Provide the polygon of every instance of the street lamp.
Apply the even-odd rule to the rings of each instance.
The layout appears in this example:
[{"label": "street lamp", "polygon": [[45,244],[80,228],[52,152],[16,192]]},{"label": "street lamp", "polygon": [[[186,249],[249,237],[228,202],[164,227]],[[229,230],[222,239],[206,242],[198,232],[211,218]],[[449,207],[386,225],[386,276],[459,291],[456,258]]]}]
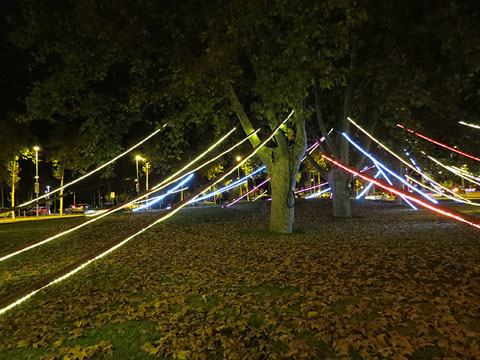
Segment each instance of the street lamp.
[{"label": "street lamp", "polygon": [[[240,167],[238,167],[237,170],[237,179],[240,179]],[[243,159],[242,158],[241,156],[237,156],[236,159],[237,162],[239,162]],[[239,189],[239,198],[242,194],[242,189],[240,184]]]},{"label": "street lamp", "polygon": [[[38,166],[38,151],[41,149],[37,146],[34,146],[35,156],[36,173],[35,177],[35,181],[34,190],[37,198],[39,197],[39,185]],[[36,215],[38,218],[39,214],[38,201],[37,199],[36,205]]]},{"label": "street lamp", "polygon": [[144,161],[146,160],[139,155],[138,155],[135,157],[136,161],[136,188],[137,196],[139,196],[140,192],[139,175],[139,169],[138,165],[139,161]]}]

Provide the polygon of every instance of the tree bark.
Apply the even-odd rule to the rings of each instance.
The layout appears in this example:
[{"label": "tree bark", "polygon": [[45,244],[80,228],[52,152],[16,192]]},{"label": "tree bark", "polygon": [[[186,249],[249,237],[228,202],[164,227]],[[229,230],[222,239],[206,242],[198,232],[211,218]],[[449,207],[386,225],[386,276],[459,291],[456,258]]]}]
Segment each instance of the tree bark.
[{"label": "tree bark", "polygon": [[[276,133],[275,138],[277,144],[277,148],[262,148],[257,154],[262,162],[266,165],[270,177],[272,201],[270,215],[269,230],[273,232],[289,234],[293,231],[294,216],[294,191],[296,184],[296,179],[302,158],[306,150],[307,142],[305,128],[305,120],[301,114],[295,114],[294,119],[296,127],[295,139],[289,142],[281,131]],[[231,84],[226,84],[226,95],[246,134],[250,134],[255,130],[236,94]],[[250,138],[251,145],[255,148],[261,141],[257,134]],[[274,120],[272,116],[270,126]]]},{"label": "tree bark", "polygon": [[333,214],[336,217],[351,217],[351,212],[350,195],[348,187],[348,182],[350,181],[350,177],[343,169],[337,168],[332,168],[328,173],[328,177],[329,185],[332,190]]}]

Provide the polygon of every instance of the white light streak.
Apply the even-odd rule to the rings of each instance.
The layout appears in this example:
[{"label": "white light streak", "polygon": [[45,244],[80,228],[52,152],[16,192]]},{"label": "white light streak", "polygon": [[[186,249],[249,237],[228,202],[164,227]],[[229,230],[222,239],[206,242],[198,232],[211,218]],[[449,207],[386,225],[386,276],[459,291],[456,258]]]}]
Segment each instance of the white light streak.
[{"label": "white light streak", "polygon": [[462,121],[459,121],[460,124],[474,128],[479,129],[480,129],[480,126],[478,125],[473,124],[469,123],[466,123]]},{"label": "white light streak", "polygon": [[472,204],[472,202],[467,199],[460,196],[449,189],[436,182],[424,173],[418,170],[412,165],[410,164],[374,137],[359,125],[349,117],[346,118],[361,131],[378,145],[388,152],[400,161],[405,165],[420,175],[425,179],[441,188],[446,191],[452,194],[453,196],[461,199],[467,203]]},{"label": "white light streak", "polygon": [[164,124],[161,128],[156,130],[145,138],[127,150],[111,160],[105,163],[88,173],[76,179],[69,183],[64,185],[61,187],[51,191],[37,198],[31,200],[22,204],[18,205],[18,207],[22,207],[26,206],[57,192],[66,188],[78,182],[95,173],[116,161],[136,148],[160,132],[168,124]]},{"label": "white light streak", "polygon": [[[24,296],[0,310],[0,314],[2,314],[23,302],[38,292],[73,275],[93,262],[103,257],[126,243],[155,225],[169,218],[182,208],[193,202],[198,195],[179,205],[175,209],[164,215],[157,220],[146,226],[142,229],[102,253],[87,261],[81,265],[67,273],[53,280],[47,284],[35,290]],[[235,171],[258,152],[268,141],[270,141],[283,124],[290,118],[294,111],[292,111],[289,115],[274,131],[247,156],[214,182],[207,187],[204,191],[206,191],[217,184],[222,181],[228,176]]]},{"label": "white light streak", "polygon": [[[42,245],[67,234],[80,229],[104,217],[112,214],[134,203],[139,199],[145,198],[151,194],[160,190],[174,182],[190,174],[191,172],[177,179],[165,184],[165,182],[173,177],[172,175],[166,180],[157,185],[148,192],[135,198],[128,202],[103,212],[96,213],[94,218],[72,228],[48,238],[25,247],[2,257],[0,257],[0,263],[12,257],[37,247]],[[207,153],[217,146],[236,130],[236,126],[216,142],[206,151],[193,160],[182,169],[183,171],[196,162]],[[199,169],[210,162],[207,162],[199,167],[195,170]],[[237,146],[245,140],[244,138],[242,141],[236,144]],[[174,176],[178,175],[181,172],[176,172]],[[164,187],[159,187],[162,183]],[[231,150],[236,146],[232,146]]]}]

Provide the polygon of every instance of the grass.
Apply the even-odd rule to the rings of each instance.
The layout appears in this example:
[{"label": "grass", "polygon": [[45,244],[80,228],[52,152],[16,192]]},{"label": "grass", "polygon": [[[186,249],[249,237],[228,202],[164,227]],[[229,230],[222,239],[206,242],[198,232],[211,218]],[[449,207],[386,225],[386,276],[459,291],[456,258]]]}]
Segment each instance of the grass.
[{"label": "grass", "polygon": [[[356,202],[352,219],[333,219],[328,201],[298,202],[296,210],[296,226],[302,231],[280,236],[266,232],[268,209],[264,203],[243,204],[227,209],[216,207],[188,208],[71,277],[43,291],[0,317],[0,359],[106,358],[110,359],[193,358],[219,359],[226,358],[341,358],[388,357],[404,354],[410,359],[451,358],[475,358],[480,326],[480,247],[477,230],[424,211],[412,212],[389,204]],[[151,218],[152,214],[134,214],[122,213],[105,219],[77,234],[68,236],[0,264],[0,294],[7,294],[54,271]],[[40,239],[75,223],[66,219],[44,222],[2,225],[1,254],[10,251],[13,246]]]}]

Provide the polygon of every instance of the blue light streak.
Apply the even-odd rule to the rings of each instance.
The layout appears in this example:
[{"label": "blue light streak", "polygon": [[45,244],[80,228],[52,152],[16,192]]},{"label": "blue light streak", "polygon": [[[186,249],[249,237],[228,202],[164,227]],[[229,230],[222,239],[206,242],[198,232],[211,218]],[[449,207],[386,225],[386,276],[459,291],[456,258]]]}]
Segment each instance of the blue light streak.
[{"label": "blue light streak", "polygon": [[190,174],[180,182],[174,187],[166,192],[165,194],[161,195],[141,206],[133,209],[133,211],[138,211],[146,208],[156,203],[157,203],[167,196],[171,194],[181,187],[193,178],[194,174]]},{"label": "blue light streak", "polygon": [[403,178],[389,169],[384,165],[374,158],[372,155],[368,153],[351,139],[346,133],[342,133],[343,136],[356,148],[377,164],[379,165],[377,167],[380,171],[380,167],[391,175],[398,179],[400,181],[404,184],[409,187],[416,192],[433,203],[438,204],[438,201],[431,197],[403,179]]},{"label": "blue light streak", "polygon": [[258,173],[266,168],[265,166],[261,166],[253,172],[234,182],[224,187],[209,193],[205,195],[194,200],[194,202],[202,201],[206,199],[229,190],[238,186],[246,182],[248,178]]},{"label": "blue light streak", "polygon": [[306,196],[305,199],[309,199],[311,198],[320,196],[324,194],[325,193],[329,192],[331,190],[330,186],[329,188],[323,190],[319,192]]},{"label": "blue light streak", "polygon": [[[356,200],[360,199],[370,190],[373,185],[374,184],[370,182],[364,190],[355,197]],[[379,177],[381,173],[379,170],[375,175],[374,177],[375,179]]]}]

